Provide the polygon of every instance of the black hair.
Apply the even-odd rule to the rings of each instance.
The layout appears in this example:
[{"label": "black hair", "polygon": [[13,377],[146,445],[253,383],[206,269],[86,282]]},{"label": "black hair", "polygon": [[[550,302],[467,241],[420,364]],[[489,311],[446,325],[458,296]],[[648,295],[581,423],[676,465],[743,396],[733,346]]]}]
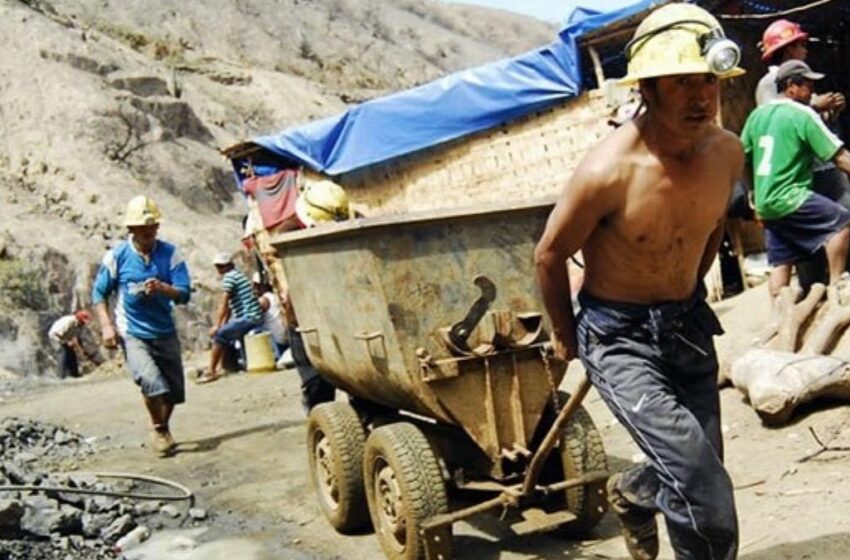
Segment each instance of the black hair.
[{"label": "black hair", "polygon": [[781,80],[776,80],[777,88],[777,93],[783,93],[787,90],[790,85],[795,85],[800,86],[806,84],[810,80],[799,74],[795,74],[787,77]]},{"label": "black hair", "polygon": [[787,45],[779,49],[770,55],[772,56],[765,60],[765,63],[772,66],[777,66],[781,64],[782,60],[782,56],[787,46]]}]

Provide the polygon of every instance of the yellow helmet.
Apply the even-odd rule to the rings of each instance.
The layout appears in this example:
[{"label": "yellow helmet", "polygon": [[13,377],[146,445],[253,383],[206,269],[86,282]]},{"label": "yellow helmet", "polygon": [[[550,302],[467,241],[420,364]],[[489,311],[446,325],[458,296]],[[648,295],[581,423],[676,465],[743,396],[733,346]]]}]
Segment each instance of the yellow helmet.
[{"label": "yellow helmet", "polygon": [[707,11],[693,4],[681,3],[672,3],[655,10],[639,25],[632,40],[626,45],[625,52],[628,63],[628,73],[619,82],[624,85],[632,85],[643,79],[672,75],[713,73],[722,79],[740,76],[746,72],[738,66],[741,54],[739,46],[727,38],[719,22]]},{"label": "yellow helmet", "polygon": [[349,200],[346,193],[340,186],[328,180],[323,180],[314,183],[308,184],[296,201],[295,207],[298,218],[306,227],[314,226],[319,222],[348,220],[350,216]]},{"label": "yellow helmet", "polygon": [[127,206],[123,224],[127,227],[153,225],[160,223],[161,215],[160,211],[156,203],[151,199],[144,195],[139,195],[130,200]]}]

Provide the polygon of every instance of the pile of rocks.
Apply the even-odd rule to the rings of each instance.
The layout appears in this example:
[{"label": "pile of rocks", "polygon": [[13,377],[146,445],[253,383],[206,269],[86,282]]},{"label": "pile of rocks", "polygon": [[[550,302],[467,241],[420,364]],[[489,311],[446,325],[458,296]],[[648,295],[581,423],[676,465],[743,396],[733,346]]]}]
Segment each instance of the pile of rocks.
[{"label": "pile of rocks", "polygon": [[[124,498],[53,491],[34,492],[24,491],[0,491],[0,560],[20,560],[36,558],[47,560],[97,560],[117,557],[126,544],[122,538],[135,529],[136,541],[148,536],[150,529],[179,527],[192,522],[201,522],[207,513],[199,509],[190,510],[157,501],[143,501]],[[104,482],[91,475],[59,476],[42,472],[39,465],[61,458],[79,457],[94,451],[94,447],[81,436],[52,425],[14,418],[8,418],[0,422],[0,486],[18,485],[61,487],[118,492],[152,492],[130,481]]]}]

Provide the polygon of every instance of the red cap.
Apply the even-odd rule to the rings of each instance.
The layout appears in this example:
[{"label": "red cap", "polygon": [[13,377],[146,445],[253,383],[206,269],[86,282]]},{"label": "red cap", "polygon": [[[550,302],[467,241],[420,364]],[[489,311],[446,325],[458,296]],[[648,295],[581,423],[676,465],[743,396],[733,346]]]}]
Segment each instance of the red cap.
[{"label": "red cap", "polygon": [[82,323],[86,323],[90,321],[91,317],[90,313],[86,311],[82,310],[81,311],[77,311],[75,314],[76,319]]}]

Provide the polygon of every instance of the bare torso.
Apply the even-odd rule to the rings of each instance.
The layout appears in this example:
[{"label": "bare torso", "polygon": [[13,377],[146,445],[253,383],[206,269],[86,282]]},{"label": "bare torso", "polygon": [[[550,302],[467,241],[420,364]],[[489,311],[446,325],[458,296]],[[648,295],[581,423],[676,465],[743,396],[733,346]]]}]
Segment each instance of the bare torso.
[{"label": "bare torso", "polygon": [[693,153],[681,158],[660,155],[648,148],[635,124],[631,122],[602,144],[596,153],[604,155],[611,176],[615,177],[605,194],[607,210],[582,247],[586,266],[584,288],[594,296],[608,300],[641,303],[652,303],[686,299],[695,290],[706,245],[711,235],[723,221],[737,171],[729,154],[737,140],[725,131],[712,127]]}]

